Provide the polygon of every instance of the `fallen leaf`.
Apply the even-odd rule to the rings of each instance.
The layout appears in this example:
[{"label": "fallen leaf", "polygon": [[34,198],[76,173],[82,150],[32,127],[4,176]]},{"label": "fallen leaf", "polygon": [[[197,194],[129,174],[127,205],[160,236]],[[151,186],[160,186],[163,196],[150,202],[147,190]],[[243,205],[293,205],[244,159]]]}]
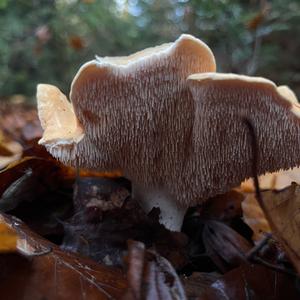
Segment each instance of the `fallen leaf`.
[{"label": "fallen leaf", "polygon": [[25,146],[28,141],[42,136],[42,130],[40,122],[38,117],[36,108],[25,104],[24,99],[19,103],[12,103],[12,101],[5,103],[0,103],[0,128],[3,133],[11,140],[15,141]]},{"label": "fallen leaf", "polygon": [[[61,176],[59,176],[61,171],[61,165],[53,159],[52,160],[40,159],[41,158],[26,157],[21,160],[9,165],[9,167],[1,171],[0,172],[0,195],[3,195],[7,188],[24,175],[31,172],[33,176],[37,177],[40,180],[44,179],[46,185],[51,184],[55,185]],[[32,187],[32,191],[33,195],[37,195],[37,188]]]},{"label": "fallen leaf", "polygon": [[[238,190],[245,193],[245,199],[242,203],[243,217],[245,223],[254,231],[253,240],[256,244],[258,242],[265,236],[265,232],[266,233],[272,232],[270,226],[266,218],[264,213],[258,203],[254,195],[255,189],[252,177],[242,183]],[[290,186],[294,182],[300,184],[300,168],[293,168],[288,170],[275,172],[273,173],[268,173],[259,177],[259,187],[261,191],[267,191],[268,190],[276,191],[280,191]],[[265,192],[263,192],[264,196]]]},{"label": "fallen leaf", "polygon": [[203,210],[202,217],[206,217],[210,219],[213,219],[221,221],[228,222],[237,217],[241,217],[242,213],[241,208],[241,204],[244,198],[243,194],[234,190],[233,190],[224,194],[218,195],[210,199],[203,205],[202,210]]},{"label": "fallen leaf", "polygon": [[181,280],[184,286],[185,291],[188,299],[199,299],[200,296],[201,298],[202,293],[204,293],[210,285],[220,278],[222,275],[216,272],[207,273],[201,272],[195,272],[190,276],[181,276]]},{"label": "fallen leaf", "polygon": [[12,141],[6,141],[0,140],[0,169],[2,169],[4,168],[11,163],[18,160],[21,157],[23,148],[22,147],[19,143]]},{"label": "fallen leaf", "polygon": [[61,222],[71,217],[72,211],[72,187],[74,179],[66,180],[60,164],[52,159],[43,159],[28,157],[11,165],[0,173],[0,210],[8,212],[20,218],[33,229],[43,236],[50,234],[63,234],[63,229]]},{"label": "fallen leaf", "polygon": [[13,152],[7,148],[8,147],[0,143],[0,157],[2,156],[7,157],[8,155],[8,157],[14,154],[13,153]]},{"label": "fallen leaf", "polygon": [[197,300],[226,300],[230,299],[247,300],[257,300],[261,299],[276,300],[286,299],[293,300],[298,300],[300,296],[299,290],[297,287],[296,278],[274,271],[263,266],[247,264],[249,265],[243,265],[227,273],[213,283],[211,285]]},{"label": "fallen leaf", "polygon": [[247,262],[246,254],[253,246],[243,237],[235,231],[228,226],[220,222],[214,221],[207,221],[202,234],[205,247],[207,253],[218,267],[224,272],[243,263]]},{"label": "fallen leaf", "polygon": [[0,217],[0,253],[5,252],[12,252],[16,251],[17,245],[17,235],[15,231],[9,226],[2,221]]},{"label": "fallen leaf", "polygon": [[269,191],[263,192],[262,199],[264,207],[264,211],[272,229],[273,233],[283,245],[286,251],[298,272],[300,274],[300,237],[299,233],[300,225],[300,186],[294,183],[291,186],[279,192]]},{"label": "fallen leaf", "polygon": [[257,201],[254,193],[248,193],[242,203],[243,219],[246,224],[253,230],[253,234],[252,239],[255,243],[257,243],[265,237],[266,233],[270,233],[271,229],[269,224],[265,216],[265,215]]},{"label": "fallen leaf", "polygon": [[122,271],[116,268],[107,267],[88,259],[75,254],[62,251],[55,245],[43,239],[31,231],[19,220],[3,215],[3,220],[10,226],[15,229],[19,238],[24,242],[18,245],[18,249],[21,254],[0,254],[0,282],[1,298],[5,299],[16,300],[23,299],[27,300],[38,299],[60,300],[67,299],[77,300],[82,299],[120,299],[124,294],[127,287],[126,278]]}]

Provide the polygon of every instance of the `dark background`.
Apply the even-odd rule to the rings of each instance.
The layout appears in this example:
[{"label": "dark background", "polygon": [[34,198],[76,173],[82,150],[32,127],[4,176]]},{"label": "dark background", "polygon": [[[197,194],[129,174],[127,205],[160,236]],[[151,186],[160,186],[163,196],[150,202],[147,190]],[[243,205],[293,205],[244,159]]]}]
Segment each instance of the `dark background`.
[{"label": "dark background", "polygon": [[276,0],[272,1],[260,0],[152,0],[52,0],[0,0],[0,99],[7,99],[19,94],[30,100],[34,100],[36,86],[39,82],[55,84],[68,94],[71,81],[80,65],[89,60],[93,59],[95,54],[100,56],[113,55],[126,55],[143,48],[175,40],[182,33],[190,33],[206,42],[215,54],[219,72],[230,72],[267,77],[279,85],[287,84],[300,96],[300,0]]}]

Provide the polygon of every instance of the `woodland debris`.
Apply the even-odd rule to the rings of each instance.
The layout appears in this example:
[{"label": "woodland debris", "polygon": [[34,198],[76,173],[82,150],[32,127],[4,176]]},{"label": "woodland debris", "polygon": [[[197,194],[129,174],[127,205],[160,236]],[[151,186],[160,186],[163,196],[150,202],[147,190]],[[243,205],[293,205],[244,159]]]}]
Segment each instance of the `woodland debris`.
[{"label": "woodland debris", "polygon": [[88,259],[78,255],[60,250],[57,246],[42,238],[35,234],[24,225],[20,220],[2,214],[2,219],[13,229],[17,232],[19,238],[22,242],[18,244],[18,250],[21,254],[0,254],[0,275],[1,281],[0,285],[1,295],[4,299],[18,300],[19,299],[51,299],[55,300],[72,299],[120,299],[126,290],[127,286],[125,275],[119,269],[107,267]]},{"label": "woodland debris", "polygon": [[273,234],[275,235],[282,244],[298,272],[300,274],[300,237],[299,233],[300,219],[300,186],[294,183],[291,186],[279,192],[267,191],[263,193],[262,199],[265,209],[264,211],[271,226]]}]

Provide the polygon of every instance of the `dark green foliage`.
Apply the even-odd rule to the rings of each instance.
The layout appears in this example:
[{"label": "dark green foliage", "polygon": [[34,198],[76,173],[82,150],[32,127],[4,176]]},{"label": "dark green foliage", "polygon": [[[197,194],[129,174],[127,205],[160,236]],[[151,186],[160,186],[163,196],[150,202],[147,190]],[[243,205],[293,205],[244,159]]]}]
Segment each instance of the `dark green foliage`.
[{"label": "dark green foliage", "polygon": [[0,0],[0,97],[16,94],[34,95],[36,84],[40,82],[52,83],[60,87],[67,94],[70,83],[79,66],[84,62],[94,58],[95,54],[102,56],[109,55],[125,55],[146,47],[174,40],[183,32],[190,33],[204,40],[213,50],[217,59],[218,71],[239,73],[264,76],[273,80],[278,84],[287,84],[300,93],[300,62],[298,58],[300,46],[300,0],[275,0],[271,1],[245,0],[121,0],[116,1],[110,0]]}]

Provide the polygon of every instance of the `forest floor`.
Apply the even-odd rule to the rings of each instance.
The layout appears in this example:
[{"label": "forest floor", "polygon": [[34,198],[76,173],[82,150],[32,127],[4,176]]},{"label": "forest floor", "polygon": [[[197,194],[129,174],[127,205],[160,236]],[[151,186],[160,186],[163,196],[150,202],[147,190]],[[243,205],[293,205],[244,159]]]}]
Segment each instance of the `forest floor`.
[{"label": "forest floor", "polygon": [[[227,193],[210,199],[203,205],[191,208],[187,212],[181,232],[171,232],[158,223],[159,209],[153,209],[147,216],[131,196],[131,183],[118,172],[108,173],[91,172],[87,170],[78,170],[63,165],[51,157],[38,141],[42,133],[36,109],[22,103],[0,103],[0,294],[3,299],[182,299],[214,300],[225,299],[247,300],[251,299],[300,299],[300,283],[298,275],[300,270],[300,190],[296,179],[300,173],[297,168],[291,173],[272,174],[272,183],[260,190],[250,181]],[[274,180],[278,181],[288,176],[288,183],[282,188],[274,187]]]}]

